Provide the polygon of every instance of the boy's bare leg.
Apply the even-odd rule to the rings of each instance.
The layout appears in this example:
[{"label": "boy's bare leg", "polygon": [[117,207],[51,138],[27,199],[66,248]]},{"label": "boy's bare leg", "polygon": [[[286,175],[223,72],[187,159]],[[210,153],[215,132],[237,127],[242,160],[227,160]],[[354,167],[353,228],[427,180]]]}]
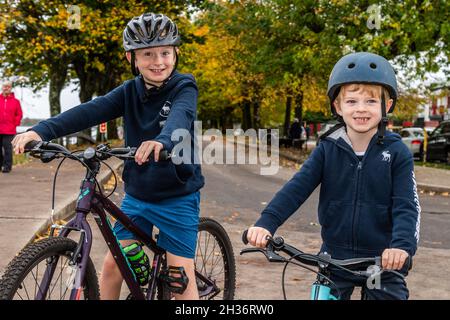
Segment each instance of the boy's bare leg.
[{"label": "boy's bare leg", "polygon": [[[195,275],[194,260],[192,259],[179,256],[167,252],[166,254],[167,258],[167,262],[168,266],[184,267],[186,274],[189,279],[188,285],[186,289],[183,294],[174,294],[175,300],[198,300],[199,298]],[[175,277],[178,275],[171,275]]]},{"label": "boy's bare leg", "polygon": [[[104,261],[99,282],[100,290],[100,298],[103,300],[115,300],[119,299],[120,295],[123,278],[117,265],[115,260],[110,251],[109,250],[104,260]],[[137,240],[120,240],[122,247],[126,247]]]}]

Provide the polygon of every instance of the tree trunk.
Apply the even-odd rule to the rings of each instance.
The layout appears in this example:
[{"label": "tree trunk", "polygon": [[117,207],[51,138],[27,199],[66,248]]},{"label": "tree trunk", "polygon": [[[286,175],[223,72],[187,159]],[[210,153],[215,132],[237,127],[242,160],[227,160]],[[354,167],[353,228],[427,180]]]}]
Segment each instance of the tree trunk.
[{"label": "tree trunk", "polygon": [[251,109],[251,105],[249,101],[244,101],[243,104],[243,122],[242,120],[243,125],[242,126],[244,131],[245,131],[250,128],[252,128],[252,122]]},{"label": "tree trunk", "polygon": [[49,95],[50,113],[52,117],[57,115],[61,113],[60,95],[63,88],[65,84],[67,73],[67,64],[64,60],[60,60],[61,62],[57,64],[53,64],[49,71],[50,84],[49,85]]},{"label": "tree trunk", "polygon": [[[90,101],[96,91],[96,86],[95,82],[97,78],[97,73],[93,72],[88,72],[91,70],[86,70],[86,63],[84,57],[80,57],[72,61],[73,63],[74,69],[80,82],[79,83],[80,88],[79,97],[81,103],[84,103]],[[91,136],[91,128],[86,128],[88,129],[82,130],[82,133],[88,136]],[[97,133],[97,138],[99,135]]]},{"label": "tree trunk", "polygon": [[295,107],[294,114],[295,112],[295,117],[298,118],[301,125],[303,124],[303,93],[301,92],[295,96]]},{"label": "tree trunk", "polygon": [[284,129],[283,136],[288,136],[290,125],[290,120],[292,104],[292,95],[290,91],[291,90],[288,90],[286,100],[285,118],[284,125]]},{"label": "tree trunk", "polygon": [[[105,69],[101,76],[97,82],[97,92],[99,96],[105,95],[116,87],[120,79],[120,74],[117,73],[118,70],[116,66],[109,62],[105,63]],[[107,139],[118,139],[117,126],[117,119],[114,119],[107,122]],[[97,136],[97,141],[99,141],[100,135]]]},{"label": "tree trunk", "polygon": [[259,105],[259,101],[255,101],[253,104],[253,124],[255,129],[258,130],[260,127],[260,114],[259,116],[260,110]]}]

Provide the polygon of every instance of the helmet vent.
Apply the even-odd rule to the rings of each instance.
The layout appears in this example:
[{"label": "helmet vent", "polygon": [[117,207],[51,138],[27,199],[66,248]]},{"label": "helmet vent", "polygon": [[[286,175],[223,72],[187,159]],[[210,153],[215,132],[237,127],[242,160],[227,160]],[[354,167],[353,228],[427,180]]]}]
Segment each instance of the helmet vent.
[{"label": "helmet vent", "polygon": [[348,66],[349,69],[351,69],[355,67],[355,63],[350,63]]}]

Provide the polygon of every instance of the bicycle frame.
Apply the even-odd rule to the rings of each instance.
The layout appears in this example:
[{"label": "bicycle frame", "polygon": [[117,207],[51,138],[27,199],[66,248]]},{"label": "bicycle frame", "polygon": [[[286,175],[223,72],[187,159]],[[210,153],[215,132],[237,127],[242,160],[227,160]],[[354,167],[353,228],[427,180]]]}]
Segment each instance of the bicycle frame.
[{"label": "bicycle frame", "polygon": [[[80,232],[80,239],[77,247],[69,264],[76,267],[76,273],[72,290],[71,289],[70,299],[78,300],[81,294],[82,288],[92,244],[92,232],[89,224],[85,217],[92,211],[95,220],[107,244],[134,299],[143,300],[154,300],[156,292],[159,271],[164,260],[165,256],[165,251],[157,246],[155,241],[137,226],[111,201],[98,192],[95,192],[95,181],[89,172],[83,181],[80,188],[80,193],[76,204],[75,217],[62,227],[59,237],[68,237],[71,231],[76,231]],[[135,235],[137,240],[142,242],[154,252],[154,254],[148,287],[147,296],[144,295],[139,284],[138,284],[119,243],[115,235],[106,213],[108,213],[113,217],[122,223],[124,227]],[[57,264],[57,259],[48,265],[40,286],[41,290],[37,293],[36,299],[42,300],[46,295]],[[203,290],[199,292],[200,297],[207,295],[214,291],[216,286],[212,281],[197,271],[195,271],[196,278],[204,282],[206,286]],[[51,237],[57,227],[52,225]],[[78,259],[78,255],[81,255],[81,259]]]},{"label": "bicycle frame", "polygon": [[[77,201],[75,212],[75,217],[62,227],[59,237],[68,237],[71,231],[80,231],[80,240],[70,263],[69,264],[76,265],[77,269],[73,287],[71,291],[70,299],[79,299],[83,285],[83,280],[85,275],[92,244],[92,232],[89,224],[85,217],[92,211],[95,220],[107,244],[132,295],[136,299],[147,299],[151,300],[155,298],[157,279],[158,273],[164,258],[165,251],[157,246],[154,240],[146,234],[137,226],[111,201],[95,191],[95,184],[94,180],[87,177],[83,180],[80,190],[80,194]],[[130,231],[136,236],[137,240],[142,242],[147,246],[155,253],[153,261],[149,284],[149,289],[145,297],[130,268],[127,260],[115,235],[111,225],[105,213],[107,212],[122,223],[126,229]],[[37,295],[36,299],[43,299],[46,295],[48,289],[55,269],[56,263],[51,263],[47,268],[40,286],[41,290]],[[55,228],[53,226],[51,234],[53,234]],[[80,253],[82,259],[77,259]]]},{"label": "bicycle frame", "polygon": [[[81,184],[79,196],[77,200],[74,217],[64,226],[56,225],[51,226],[50,238],[54,236],[55,229],[61,229],[58,237],[68,237],[71,231],[80,231],[80,238],[77,246],[69,262],[72,269],[67,285],[71,287],[70,300],[76,300],[80,299],[88,264],[93,240],[91,228],[86,218],[88,214],[92,212],[95,220],[101,232],[134,299],[145,300],[154,300],[159,279],[159,272],[165,261],[165,250],[157,246],[156,242],[136,225],[112,202],[100,192],[96,192],[96,176],[100,170],[101,162],[91,150],[87,157],[77,158],[87,169],[86,175]],[[129,231],[133,233],[136,239],[148,247],[154,254],[147,293],[145,297],[137,280],[108,219],[107,213],[120,222]],[[46,298],[58,261],[58,257],[48,257],[47,266],[35,298],[40,301]],[[195,270],[196,279],[204,283],[199,291],[200,298],[215,292],[211,298],[220,293],[214,281]],[[43,153],[47,162],[54,160],[59,150],[66,157],[69,151],[47,142],[44,147],[51,145],[47,154]],[[33,148],[41,146],[38,142],[28,147],[28,151],[33,152]]]}]

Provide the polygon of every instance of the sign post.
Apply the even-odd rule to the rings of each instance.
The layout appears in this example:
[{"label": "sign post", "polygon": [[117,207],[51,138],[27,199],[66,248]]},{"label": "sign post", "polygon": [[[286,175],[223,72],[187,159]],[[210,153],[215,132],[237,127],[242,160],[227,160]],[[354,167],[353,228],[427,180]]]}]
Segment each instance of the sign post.
[{"label": "sign post", "polygon": [[102,142],[106,141],[107,124],[106,121],[105,123],[101,123],[99,126],[99,132],[101,135],[101,140]]}]

